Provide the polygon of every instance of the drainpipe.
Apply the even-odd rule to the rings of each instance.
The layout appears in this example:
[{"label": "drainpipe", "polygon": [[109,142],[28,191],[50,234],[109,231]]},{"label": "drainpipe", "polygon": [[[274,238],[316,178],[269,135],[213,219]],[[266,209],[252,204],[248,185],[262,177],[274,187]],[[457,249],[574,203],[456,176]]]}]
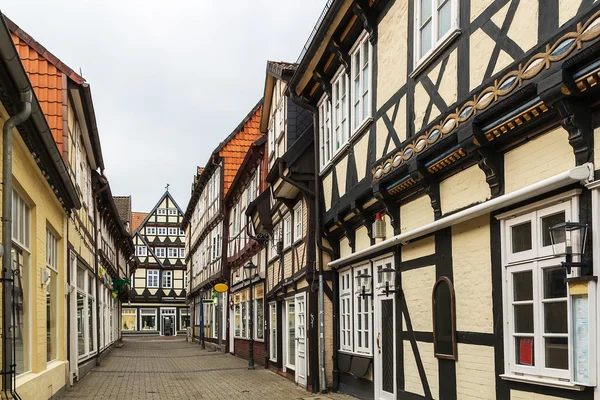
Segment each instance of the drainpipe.
[{"label": "drainpipe", "polygon": [[[295,94],[294,90],[289,90],[290,97],[297,105],[311,112],[313,116],[313,126],[315,131],[314,148],[314,168],[315,190],[314,196],[315,234],[315,241],[319,250],[317,255],[319,266],[319,314],[320,336],[320,353],[319,357],[321,366],[321,393],[327,392],[327,387],[325,365],[324,317],[324,306],[323,259],[322,255],[323,251],[327,252],[334,260],[334,252],[322,245],[322,239],[321,226],[319,222],[320,218],[320,195],[319,172],[319,159],[318,124],[318,110]],[[333,391],[337,391],[337,382],[339,382],[339,371],[337,368],[337,348],[334,344],[333,357],[333,381]],[[334,327],[336,323],[336,316],[334,312],[333,318]],[[334,334],[334,342],[337,340]]]},{"label": "drainpipe", "polygon": [[7,120],[3,127],[3,160],[2,183],[2,244],[4,252],[2,259],[2,333],[2,372],[2,386],[4,393],[16,394],[13,384],[16,379],[14,357],[14,343],[12,327],[12,321],[15,317],[13,313],[14,277],[15,271],[13,267],[11,250],[12,242],[12,195],[13,191],[12,178],[12,139],[13,129],[28,119],[31,113],[33,94],[30,87],[20,94],[23,107],[21,111]]}]

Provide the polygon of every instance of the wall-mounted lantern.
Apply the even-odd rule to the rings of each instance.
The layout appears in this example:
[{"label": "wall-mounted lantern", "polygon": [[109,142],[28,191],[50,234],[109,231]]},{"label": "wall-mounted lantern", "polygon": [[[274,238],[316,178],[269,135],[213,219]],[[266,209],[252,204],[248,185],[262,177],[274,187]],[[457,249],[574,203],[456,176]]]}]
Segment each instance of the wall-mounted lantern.
[{"label": "wall-mounted lantern", "polygon": [[356,276],[358,286],[360,289],[359,295],[363,298],[368,296],[372,296],[371,290],[372,276],[366,272],[363,272]]},{"label": "wall-mounted lantern", "polygon": [[395,281],[397,270],[388,265],[388,266],[378,270],[378,281],[382,283],[385,287],[384,291],[387,298],[390,293],[394,293],[397,291],[389,288],[395,285]]},{"label": "wall-mounted lantern", "polygon": [[[561,263],[570,275],[572,267],[584,267],[583,257],[585,250],[588,226],[587,224],[569,221],[557,224],[549,228],[551,241],[554,255],[565,255],[565,261]],[[579,261],[573,261],[574,256]]]}]

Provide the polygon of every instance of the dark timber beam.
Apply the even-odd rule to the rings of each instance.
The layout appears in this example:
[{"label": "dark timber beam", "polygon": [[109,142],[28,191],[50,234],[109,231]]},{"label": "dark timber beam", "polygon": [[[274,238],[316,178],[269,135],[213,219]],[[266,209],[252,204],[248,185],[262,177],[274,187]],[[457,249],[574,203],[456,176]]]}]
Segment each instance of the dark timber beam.
[{"label": "dark timber beam", "polygon": [[478,160],[478,166],[484,173],[493,198],[504,193],[504,158],[502,154],[493,150],[488,144],[487,139],[478,125],[473,123],[468,123],[458,129],[457,136],[458,140],[462,148],[469,154],[475,154]]},{"label": "dark timber beam", "polygon": [[568,140],[573,149],[577,166],[593,160],[593,128],[592,113],[589,107],[584,100],[573,95],[575,93],[579,93],[571,76],[566,69],[560,69],[543,80],[538,86],[538,94],[543,101],[545,105],[553,109],[559,116],[561,125],[568,133]]},{"label": "dark timber beam", "polygon": [[440,198],[439,183],[432,173],[429,173],[421,161],[420,162],[417,156],[409,162],[409,173],[412,179],[423,188],[425,192],[430,198],[431,205],[434,212],[435,219],[441,218],[441,203]]}]

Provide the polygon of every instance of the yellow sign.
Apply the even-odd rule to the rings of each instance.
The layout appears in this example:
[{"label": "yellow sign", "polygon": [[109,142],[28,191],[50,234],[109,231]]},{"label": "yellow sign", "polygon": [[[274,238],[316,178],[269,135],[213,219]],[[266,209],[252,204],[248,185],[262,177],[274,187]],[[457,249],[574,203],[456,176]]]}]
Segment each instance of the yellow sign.
[{"label": "yellow sign", "polygon": [[571,296],[572,295],[583,295],[588,294],[588,286],[587,282],[569,282],[569,287]]},{"label": "yellow sign", "polygon": [[227,291],[228,290],[228,286],[224,283],[219,283],[214,286],[214,290],[219,293],[222,293]]}]

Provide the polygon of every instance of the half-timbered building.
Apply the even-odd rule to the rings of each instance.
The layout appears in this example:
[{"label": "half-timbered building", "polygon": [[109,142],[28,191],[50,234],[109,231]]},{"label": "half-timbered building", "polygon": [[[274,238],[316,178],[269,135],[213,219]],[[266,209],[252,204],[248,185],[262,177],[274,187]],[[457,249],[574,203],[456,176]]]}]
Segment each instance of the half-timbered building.
[{"label": "half-timbered building", "polygon": [[[315,153],[320,181],[316,188],[318,214],[315,237],[324,272],[333,271],[333,286],[324,293],[333,306],[333,323],[324,329],[333,331],[333,364],[327,371],[327,385],[365,398],[448,399],[591,399],[597,396],[598,366],[596,300],[598,234],[584,236],[586,227],[599,229],[597,183],[581,185],[597,177],[598,79],[600,20],[599,6],[590,1],[330,0],[303,51],[290,85],[291,96],[318,111],[315,138],[319,151]],[[584,254],[571,269],[573,249],[585,243]]]},{"label": "half-timbered building", "polygon": [[262,109],[262,99],[253,108],[228,137],[220,143],[210,156],[205,166],[197,171],[192,188],[192,193],[181,226],[186,231],[187,243],[187,270],[190,277],[188,287],[188,302],[190,303],[193,317],[193,327],[192,340],[200,340],[205,345],[207,341],[223,345],[228,343],[226,327],[227,315],[227,292],[218,292],[212,289],[216,283],[229,283],[229,274],[224,253],[227,247],[228,225],[224,224],[225,211],[224,198],[227,194],[249,147],[260,137],[258,125]]},{"label": "half-timbered building", "polygon": [[226,256],[227,268],[229,272],[229,351],[233,354],[253,361],[264,366],[267,359],[265,349],[265,331],[264,280],[267,262],[267,250],[254,234],[253,227],[246,215],[246,210],[259,194],[268,189],[265,179],[266,173],[266,147],[267,137],[263,135],[250,146],[224,200],[226,215],[225,219],[228,230]]},{"label": "half-timbered building", "polygon": [[260,123],[261,132],[267,135],[268,141],[266,155],[266,181],[270,189],[262,192],[247,208],[246,212],[259,239],[266,248],[266,263],[264,295],[265,309],[267,366],[308,389],[319,391],[318,287],[318,278],[315,272],[314,229],[314,162],[313,117],[310,111],[299,106],[286,95],[288,83],[296,69],[296,64],[268,61],[264,95],[264,111]]},{"label": "half-timbered building", "polygon": [[107,178],[93,170],[92,175],[92,184],[96,199],[95,216],[96,225],[95,230],[96,243],[97,271],[98,281],[96,286],[98,303],[96,339],[99,350],[99,358],[102,359],[116,342],[121,339],[121,328],[122,302],[129,301],[130,283],[129,278],[136,265],[135,250],[132,238],[125,223],[122,219],[117,204],[118,200],[113,197],[110,185]]},{"label": "half-timbered building", "polygon": [[131,288],[128,306],[122,309],[122,329],[124,333],[139,334],[158,334],[166,336],[174,336],[185,333],[189,325],[189,315],[186,303],[186,284],[187,274],[185,266],[185,233],[180,229],[183,213],[167,189],[155,206],[145,217],[132,234],[138,266],[131,278]]}]

